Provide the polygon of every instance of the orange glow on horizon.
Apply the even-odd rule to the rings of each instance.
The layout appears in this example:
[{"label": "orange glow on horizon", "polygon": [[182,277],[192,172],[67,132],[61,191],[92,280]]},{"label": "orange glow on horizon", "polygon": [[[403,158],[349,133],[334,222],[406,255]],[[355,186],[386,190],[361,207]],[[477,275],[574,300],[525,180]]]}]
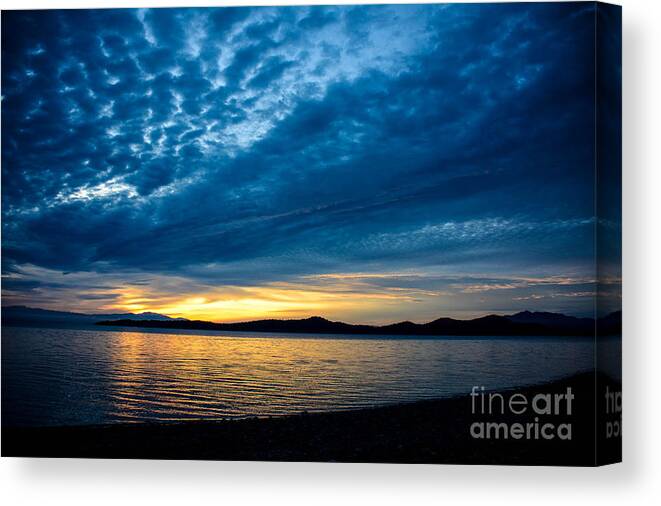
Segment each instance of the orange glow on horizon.
[{"label": "orange glow on horizon", "polygon": [[[10,288],[7,282],[3,288],[3,302],[7,305],[22,305],[50,310],[94,314],[155,312],[169,316],[220,322],[234,322],[268,318],[289,319],[317,316],[358,324],[385,324],[408,320],[421,324],[445,316],[461,319],[469,319],[491,314],[507,314],[540,307],[537,301],[547,301],[541,306],[547,311],[551,303],[562,306],[564,300],[589,300],[594,294],[584,286],[595,284],[594,276],[571,272],[562,275],[506,276],[490,273],[460,275],[432,270],[365,271],[320,273],[292,276],[286,281],[275,281],[249,286],[215,284],[198,276],[114,272],[104,273],[81,271],[67,273],[27,264],[18,272],[3,274],[3,281],[43,281],[43,288],[28,293]],[[602,280],[609,284],[620,284],[622,279],[615,277]],[[58,280],[57,288],[49,288],[49,281]],[[564,312],[560,306],[553,311]]]},{"label": "orange glow on horizon", "polygon": [[136,313],[153,312],[173,317],[220,322],[231,322],[270,318],[302,318],[315,315],[360,321],[359,313],[382,310],[389,305],[399,306],[403,303],[414,303],[420,295],[437,296],[435,293],[406,290],[401,288],[370,290],[358,284],[346,284],[341,282],[328,286],[306,286],[284,283],[276,283],[261,287],[227,287],[201,294],[172,295],[168,293],[150,293],[148,287],[133,287],[120,290],[120,295],[116,303],[106,306],[103,310]]}]

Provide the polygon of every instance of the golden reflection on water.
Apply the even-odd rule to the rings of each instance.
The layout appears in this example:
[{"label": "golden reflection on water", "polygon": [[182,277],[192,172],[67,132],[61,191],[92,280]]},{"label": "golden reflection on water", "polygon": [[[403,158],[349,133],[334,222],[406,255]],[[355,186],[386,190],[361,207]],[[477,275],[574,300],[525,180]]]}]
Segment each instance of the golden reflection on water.
[{"label": "golden reflection on water", "polygon": [[593,363],[592,342],[520,338],[504,339],[409,339],[340,337],[228,335],[57,329],[3,329],[3,419],[18,424],[77,424],[125,421],[159,421],[229,417],[280,415],[302,412],[346,409],[467,393],[473,385],[485,385],[491,389],[536,383],[590,368]]},{"label": "golden reflection on water", "polygon": [[[351,347],[345,341],[324,339],[223,337],[217,336],[184,336],[176,334],[145,334],[133,332],[122,332],[114,334],[111,360],[114,371],[111,387],[117,417],[135,418],[150,412],[157,413],[164,418],[188,417],[193,409],[197,417],[231,416],[255,414],[274,414],[300,411],[311,397],[317,406],[306,406],[311,410],[328,408],[336,397],[352,399],[351,392],[379,381],[374,369],[369,367],[371,354],[367,349],[382,349],[379,368],[392,369],[397,354],[388,352],[394,342],[380,343],[373,340],[351,340]],[[242,409],[238,410],[234,405],[237,397],[241,397]],[[351,370],[350,378],[337,369],[340,364],[342,371]]]},{"label": "golden reflection on water", "polygon": [[[114,333],[111,360],[114,369],[110,386],[114,417],[128,420],[156,416],[162,419],[203,418],[225,416],[272,415],[298,412],[348,408],[364,405],[443,395],[446,391],[440,377],[453,384],[460,378],[471,384],[471,373],[466,370],[467,353],[479,375],[498,370],[502,378],[507,378],[508,372],[499,369],[513,350],[493,342],[447,341],[440,351],[434,340],[327,339],[242,337],[210,335],[149,334],[137,332]],[[546,355],[522,345],[518,351],[522,360],[533,358],[536,351],[538,360],[544,360]]]}]

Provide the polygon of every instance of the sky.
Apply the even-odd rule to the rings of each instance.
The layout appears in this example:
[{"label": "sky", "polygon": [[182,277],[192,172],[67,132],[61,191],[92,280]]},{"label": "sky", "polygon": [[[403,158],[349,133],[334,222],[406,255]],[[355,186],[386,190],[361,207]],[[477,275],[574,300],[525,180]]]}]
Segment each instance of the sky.
[{"label": "sky", "polygon": [[[530,310],[592,315],[595,291],[594,110],[594,8],[592,4],[513,4],[493,4],[2,12],[2,304],[88,312],[146,311],[216,321],[319,316],[356,323],[425,322],[443,316],[463,318]],[[619,275],[614,254],[603,260],[602,291],[616,307]],[[617,213],[603,228],[619,230]]]}]

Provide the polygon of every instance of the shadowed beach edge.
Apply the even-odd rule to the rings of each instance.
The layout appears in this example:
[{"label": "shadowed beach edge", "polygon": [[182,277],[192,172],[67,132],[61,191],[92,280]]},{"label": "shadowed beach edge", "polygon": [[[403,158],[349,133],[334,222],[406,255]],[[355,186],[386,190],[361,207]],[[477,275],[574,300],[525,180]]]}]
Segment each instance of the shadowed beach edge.
[{"label": "shadowed beach edge", "polygon": [[293,415],[280,417],[231,420],[34,428],[2,427],[2,456],[92,458],[116,458],[293,461],[471,464],[492,464],[593,466],[621,461],[621,437],[607,437],[603,416],[606,400],[602,395],[595,396],[595,387],[609,386],[611,391],[621,389],[621,384],[603,375],[589,372],[541,385],[500,391],[506,395],[516,392],[530,398],[537,394],[562,394],[570,386],[576,398],[571,415],[537,417],[540,426],[547,422],[572,424],[571,440],[533,438],[494,437],[477,440],[471,433],[472,423],[491,421],[510,425],[534,423],[535,413],[517,416],[507,412],[488,419],[471,412],[473,399],[469,395],[348,411]]}]

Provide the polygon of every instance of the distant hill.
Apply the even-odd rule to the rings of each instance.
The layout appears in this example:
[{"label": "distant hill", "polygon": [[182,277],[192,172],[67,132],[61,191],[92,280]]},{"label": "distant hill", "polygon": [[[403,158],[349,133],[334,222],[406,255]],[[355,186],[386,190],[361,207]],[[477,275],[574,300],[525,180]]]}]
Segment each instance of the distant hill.
[{"label": "distant hill", "polygon": [[[97,325],[173,329],[261,332],[376,335],[437,336],[587,336],[594,335],[595,321],[589,318],[579,318],[553,313],[535,313],[527,311],[507,316],[491,315],[470,320],[458,320],[450,318],[441,318],[425,324],[418,324],[407,321],[383,326],[357,325],[328,320],[319,316],[294,320],[282,320],[272,319],[233,323],[220,323],[192,320],[179,321],[175,320],[131,319],[108,319],[97,323]],[[616,312],[598,320],[601,335],[621,333],[621,312]]]},{"label": "distant hill", "polygon": [[94,324],[100,321],[107,320],[125,320],[138,321],[145,320],[157,322],[168,321],[177,321],[181,322],[187,320],[180,318],[174,319],[170,317],[156,313],[150,312],[145,312],[137,314],[127,313],[105,314],[89,314],[70,312],[55,311],[24,306],[10,306],[2,308],[2,325],[37,323],[44,324],[49,323],[64,324],[68,323],[73,324]]},{"label": "distant hill", "polygon": [[597,320],[597,325],[598,331],[600,335],[617,335],[622,333],[622,311],[617,311]]},{"label": "distant hill", "polygon": [[524,311],[507,317],[511,322],[526,324],[539,324],[550,328],[561,329],[581,329],[588,332],[594,330],[594,320],[591,318],[579,318],[558,313],[544,312],[536,312]]}]

